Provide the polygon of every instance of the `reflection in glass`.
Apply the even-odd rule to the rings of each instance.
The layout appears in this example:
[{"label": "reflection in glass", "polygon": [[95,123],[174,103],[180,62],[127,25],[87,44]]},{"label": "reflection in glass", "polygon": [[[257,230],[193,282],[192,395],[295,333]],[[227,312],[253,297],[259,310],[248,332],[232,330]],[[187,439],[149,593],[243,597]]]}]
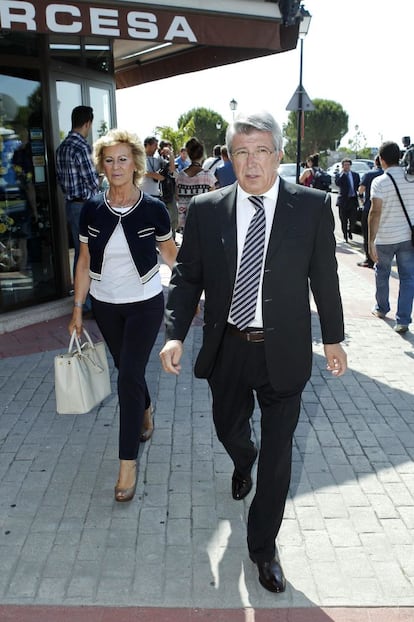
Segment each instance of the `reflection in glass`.
[{"label": "reflection in glass", "polygon": [[109,90],[104,88],[90,87],[90,104],[94,111],[94,121],[92,127],[92,141],[95,142],[99,137],[104,135],[110,128],[110,97]]}]

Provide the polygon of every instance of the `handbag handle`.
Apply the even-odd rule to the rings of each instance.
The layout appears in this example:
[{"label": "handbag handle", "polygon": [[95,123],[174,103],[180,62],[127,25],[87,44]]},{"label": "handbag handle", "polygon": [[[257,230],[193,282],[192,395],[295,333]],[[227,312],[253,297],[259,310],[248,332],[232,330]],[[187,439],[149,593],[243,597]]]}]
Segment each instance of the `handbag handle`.
[{"label": "handbag handle", "polygon": [[[74,344],[76,345],[76,348],[79,354],[83,353],[82,352],[82,347],[86,344],[81,345],[75,329],[74,330],[71,336],[68,351],[69,355],[72,352]],[[83,327],[82,330],[89,344],[92,348],[96,348],[95,347],[89,334],[87,330]]]}]

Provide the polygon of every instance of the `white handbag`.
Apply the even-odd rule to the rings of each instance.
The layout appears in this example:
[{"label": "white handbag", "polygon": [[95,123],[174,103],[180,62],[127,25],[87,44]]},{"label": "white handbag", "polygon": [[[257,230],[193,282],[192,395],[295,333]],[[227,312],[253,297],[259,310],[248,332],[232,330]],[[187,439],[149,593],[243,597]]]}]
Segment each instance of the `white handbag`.
[{"label": "white handbag", "polygon": [[111,393],[110,378],[106,350],[104,342],[93,343],[87,331],[82,329],[87,340],[82,344],[74,331],[71,337],[67,353],[57,355],[54,360],[56,407],[58,414],[83,414],[87,413],[106,398]]}]

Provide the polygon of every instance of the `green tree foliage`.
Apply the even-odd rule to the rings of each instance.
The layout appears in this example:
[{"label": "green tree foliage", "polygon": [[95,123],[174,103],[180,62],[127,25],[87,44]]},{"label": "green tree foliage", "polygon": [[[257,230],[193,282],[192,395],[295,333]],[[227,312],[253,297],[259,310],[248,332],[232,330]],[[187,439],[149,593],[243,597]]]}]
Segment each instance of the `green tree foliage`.
[{"label": "green tree foliage", "polygon": [[[348,115],[339,103],[331,100],[319,99],[315,99],[311,101],[315,105],[315,110],[304,113],[304,135],[301,142],[301,160],[304,160],[309,154],[316,153],[322,154],[328,150],[334,150],[336,145],[348,131]],[[283,127],[284,135],[287,142],[284,149],[285,153],[285,160],[296,161],[297,135],[297,112],[293,111],[289,113],[288,121]]]},{"label": "green tree foliage", "polygon": [[226,130],[228,125],[221,115],[209,109],[201,107],[202,108],[195,108],[181,115],[178,120],[178,128],[187,127],[192,120],[194,127],[194,131],[193,135],[197,137],[204,145],[206,154],[210,155],[215,144],[224,144]]},{"label": "green tree foliage", "polygon": [[175,130],[170,126],[159,126],[155,128],[155,133],[159,136],[164,140],[170,141],[173,146],[174,151],[177,155],[181,147],[185,145],[186,141],[194,135],[195,131],[193,120],[191,119],[188,124]]}]

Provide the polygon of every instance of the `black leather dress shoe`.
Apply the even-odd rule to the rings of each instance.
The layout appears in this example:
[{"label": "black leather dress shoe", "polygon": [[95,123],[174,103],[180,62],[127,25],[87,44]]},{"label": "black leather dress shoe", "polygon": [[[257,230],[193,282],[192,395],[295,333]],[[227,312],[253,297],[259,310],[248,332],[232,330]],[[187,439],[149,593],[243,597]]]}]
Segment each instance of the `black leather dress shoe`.
[{"label": "black leather dress shoe", "polygon": [[237,470],[234,470],[232,478],[232,495],[234,500],[241,500],[245,498],[250,491],[252,487],[252,480],[251,475],[245,476],[241,475]]},{"label": "black leather dress shoe", "polygon": [[358,262],[357,265],[361,267],[373,268],[374,266],[373,262],[372,262],[368,260],[363,260],[365,261]]},{"label": "black leather dress shoe", "polygon": [[274,558],[268,562],[256,562],[251,558],[252,560],[257,566],[259,573],[259,581],[262,586],[269,591],[276,593],[284,592],[286,587],[286,580],[280,563]]}]

